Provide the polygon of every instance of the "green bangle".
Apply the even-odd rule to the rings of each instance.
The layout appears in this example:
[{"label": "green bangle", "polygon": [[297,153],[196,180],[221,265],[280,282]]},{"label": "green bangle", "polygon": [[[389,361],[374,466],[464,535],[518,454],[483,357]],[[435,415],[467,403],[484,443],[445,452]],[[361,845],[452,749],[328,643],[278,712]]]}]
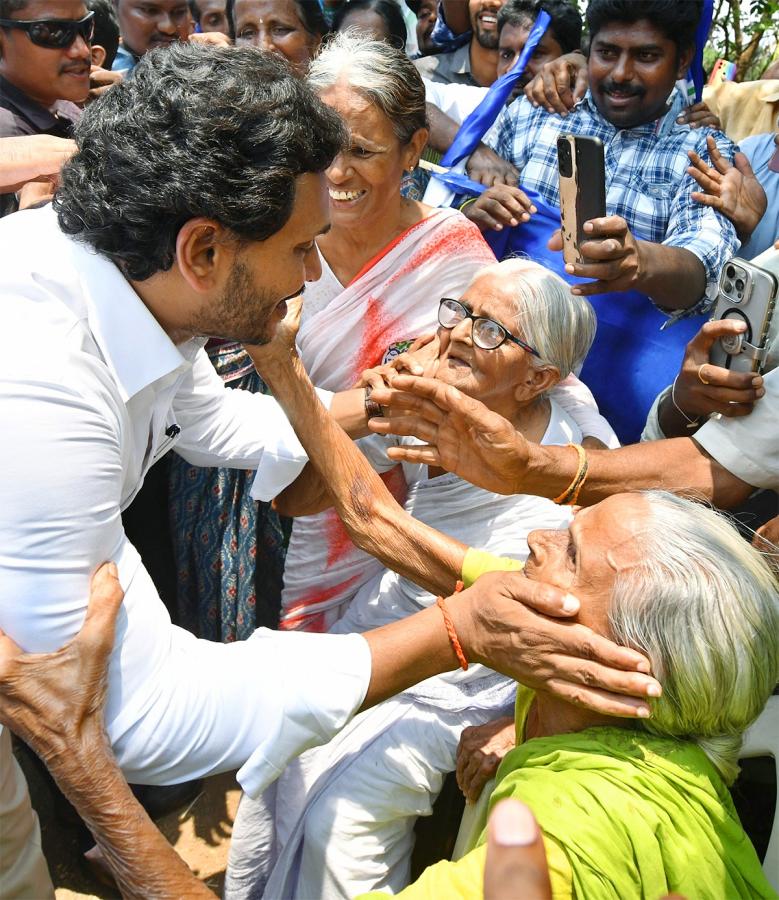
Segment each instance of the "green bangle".
[{"label": "green bangle", "polygon": [[475,202],[479,198],[475,197],[471,197],[464,201],[459,207],[459,211],[463,211],[466,206]]}]

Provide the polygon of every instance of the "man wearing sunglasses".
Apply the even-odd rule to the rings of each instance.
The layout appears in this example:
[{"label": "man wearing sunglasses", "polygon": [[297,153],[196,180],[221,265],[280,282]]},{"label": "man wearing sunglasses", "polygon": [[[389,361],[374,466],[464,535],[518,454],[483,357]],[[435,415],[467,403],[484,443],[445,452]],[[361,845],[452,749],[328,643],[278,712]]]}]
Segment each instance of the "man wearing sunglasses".
[{"label": "man wearing sunglasses", "polygon": [[[90,46],[93,30],[93,16],[81,0],[0,0],[0,137],[41,134],[69,138],[82,110],[76,105],[84,101],[89,91],[91,62]],[[14,194],[0,194],[0,217],[18,208]]]},{"label": "man wearing sunglasses", "polygon": [[90,44],[93,32],[93,16],[79,0],[0,0],[0,136],[46,133],[61,137],[69,137],[80,112],[76,105],[86,98],[89,88],[90,64]]}]

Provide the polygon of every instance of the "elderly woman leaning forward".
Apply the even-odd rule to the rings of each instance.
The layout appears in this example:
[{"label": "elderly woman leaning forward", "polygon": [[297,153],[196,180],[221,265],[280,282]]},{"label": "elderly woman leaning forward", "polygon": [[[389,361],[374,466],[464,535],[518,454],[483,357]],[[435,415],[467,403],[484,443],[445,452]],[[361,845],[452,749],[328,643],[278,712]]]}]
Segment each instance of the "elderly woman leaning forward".
[{"label": "elderly woman leaning forward", "polygon": [[[415,818],[429,813],[446,774],[453,770],[461,729],[482,724],[513,707],[515,684],[484,667],[474,668],[427,681],[360,718],[320,751],[313,750],[289,767],[260,804],[244,800],[236,824],[231,863],[243,869],[251,856],[264,878],[258,850],[240,850],[248,833],[266,830],[257,822],[267,805],[275,809],[276,847],[284,849],[267,886],[268,896],[350,896],[375,885],[388,885],[397,890],[408,884]],[[518,259],[484,268],[460,297],[439,300],[439,349],[427,373],[468,393],[508,419],[529,439],[547,444],[579,443],[583,437],[576,424],[548,393],[584,359],[595,333],[595,316],[588,302],[571,294],[561,279],[535,263]],[[500,496],[478,488],[456,476],[415,465],[404,467],[404,479],[409,488],[403,508],[429,527],[454,537],[463,550],[471,545],[521,560],[527,556],[527,534],[536,527],[565,527],[570,519],[569,508],[528,496]],[[408,616],[435,603],[434,593],[396,572],[400,545],[375,532],[387,549],[378,553],[366,530],[356,540],[387,565],[361,587],[331,632],[364,632]],[[331,506],[330,485],[311,464],[276,502],[285,513],[296,515]],[[376,434],[359,444],[378,473],[394,467],[386,452],[397,441]]]},{"label": "elderly woman leaning forward", "polygon": [[[556,896],[656,896],[673,889],[691,896],[773,897],[725,787],[734,777],[741,734],[760,712],[779,676],[779,604],[776,578],[763,560],[719,515],[665,494],[620,495],[577,515],[567,529],[530,531],[524,576],[554,583],[580,598],[579,621],[614,641],[646,651],[663,686],[663,696],[650,701],[653,717],[622,720],[629,706],[611,701],[594,713],[581,707],[602,692],[560,688],[535,670],[519,693],[517,705],[518,747],[503,760],[496,796],[518,795],[531,806],[545,835]],[[369,717],[361,717],[331,744],[329,759],[299,779],[305,809],[290,835],[278,835],[282,853],[267,886],[267,896],[348,896],[369,888],[397,890],[408,871],[409,838],[385,849],[381,827],[371,839],[363,829],[416,786],[422,813],[436,789],[425,766],[440,741],[450,741],[457,710],[466,718],[469,699],[484,670],[468,681],[437,680],[466,694],[453,716],[451,707],[414,732],[393,710],[422,700],[419,690],[377,707],[387,718],[372,721],[373,734],[357,734]],[[489,539],[460,541],[398,508],[366,459],[295,384],[293,354],[285,355],[286,366],[263,364],[351,536],[404,578],[385,573],[371,600],[355,604],[356,628],[391,620],[404,603],[431,603],[431,595],[410,589],[411,580],[434,592],[449,593],[456,578],[472,579],[491,568],[518,567],[522,550],[508,551],[514,562],[482,552]],[[464,294],[456,323],[445,308],[436,375],[468,392],[480,385],[500,409],[499,388],[489,375],[492,360],[510,353],[518,397],[526,398],[527,380],[547,379],[551,363],[533,354],[543,338],[526,319],[508,311],[512,285],[554,278],[526,261],[509,261],[489,270]],[[423,898],[477,895],[484,855],[478,847],[458,863],[439,863],[408,891]],[[549,426],[554,409],[538,394],[528,407],[535,416],[546,406]],[[411,495],[413,512],[421,485],[431,491],[440,474],[431,473]],[[347,833],[349,852],[339,845],[341,834],[362,816],[361,827]],[[498,592],[513,575],[486,575]],[[518,541],[526,527],[517,512]],[[382,586],[394,584],[382,606]],[[308,852],[318,860],[318,870],[307,864]],[[382,804],[370,810],[361,798]],[[691,869],[690,858],[706,861]],[[505,342],[491,351],[497,335]],[[380,797],[379,782],[391,796]]]}]

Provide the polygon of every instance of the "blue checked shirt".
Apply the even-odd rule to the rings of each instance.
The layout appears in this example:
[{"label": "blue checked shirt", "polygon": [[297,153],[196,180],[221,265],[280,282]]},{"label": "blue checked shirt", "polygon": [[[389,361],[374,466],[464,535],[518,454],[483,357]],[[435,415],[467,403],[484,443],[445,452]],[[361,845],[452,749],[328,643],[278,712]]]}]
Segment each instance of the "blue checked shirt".
[{"label": "blue checked shirt", "polygon": [[559,207],[557,137],[566,133],[598,137],[604,144],[607,213],[623,217],[636,238],[686,249],[700,259],[706,272],[708,290],[694,307],[673,313],[674,319],[707,312],[716,298],[719,275],[723,265],[737,250],[739,243],[732,223],[716,211],[693,200],[690,193],[698,187],[686,172],[689,162],[687,150],[695,150],[705,161],[710,161],[706,145],[706,136],[712,133],[723,156],[732,162],[736,147],[723,133],[676,124],[676,119],[685,106],[684,96],[676,89],[669,110],[661,119],[630,129],[619,129],[607,121],[598,111],[589,93],[565,118],[534,107],[523,96],[504,110],[485,140],[499,155],[512,162],[521,172],[521,186],[537,191],[551,206]]}]

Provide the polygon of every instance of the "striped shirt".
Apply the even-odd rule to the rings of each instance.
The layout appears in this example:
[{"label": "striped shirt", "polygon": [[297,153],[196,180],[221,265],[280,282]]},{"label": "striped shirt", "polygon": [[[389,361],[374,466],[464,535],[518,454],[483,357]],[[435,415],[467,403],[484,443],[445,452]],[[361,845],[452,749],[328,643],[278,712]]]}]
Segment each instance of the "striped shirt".
[{"label": "striped shirt", "polygon": [[739,245],[732,223],[719,213],[694,201],[690,195],[698,186],[686,172],[689,163],[687,151],[692,149],[709,162],[706,137],[713,134],[722,155],[731,162],[736,148],[723,133],[704,128],[692,129],[675,121],[685,106],[684,96],[676,89],[668,113],[655,121],[629,129],[618,128],[606,120],[596,108],[590,93],[564,118],[533,106],[524,96],[504,110],[485,140],[498,154],[515,164],[521,172],[521,186],[537,191],[550,205],[559,206],[557,138],[566,133],[598,137],[604,144],[607,213],[625,218],[634,238],[683,248],[693,253],[703,264],[707,279],[707,292],[694,307],[673,313],[676,318],[706,312],[714,303],[720,271],[725,261],[735,253]]}]

